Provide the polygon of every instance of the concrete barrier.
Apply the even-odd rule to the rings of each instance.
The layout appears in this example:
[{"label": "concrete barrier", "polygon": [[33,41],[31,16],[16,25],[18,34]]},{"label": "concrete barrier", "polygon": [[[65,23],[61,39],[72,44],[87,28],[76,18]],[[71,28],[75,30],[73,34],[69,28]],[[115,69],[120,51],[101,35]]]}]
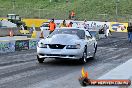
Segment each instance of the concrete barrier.
[{"label": "concrete barrier", "polygon": [[17,36],[13,37],[5,37],[1,38],[0,36],[0,53],[5,53],[19,51],[23,50],[27,50],[36,49],[37,47],[37,43],[38,43],[40,39],[27,38],[23,36],[21,37],[22,36],[16,37]]},{"label": "concrete barrier", "polygon": [[37,45],[40,39],[29,39],[29,49],[31,50],[32,49],[36,49],[37,47]]},{"label": "concrete barrier", "polygon": [[29,40],[28,39],[25,39],[21,40],[16,40],[15,43],[15,51],[28,50],[29,48]]},{"label": "concrete barrier", "polygon": [[[97,79],[128,79],[132,81],[132,68],[131,70],[132,64],[132,59],[130,59],[130,60],[123,64],[117,67],[106,74],[104,75]],[[132,88],[132,85],[128,86],[95,86],[81,87],[84,88]]]},{"label": "concrete barrier", "polygon": [[2,41],[4,42],[0,42],[0,53],[15,52],[15,41]]}]

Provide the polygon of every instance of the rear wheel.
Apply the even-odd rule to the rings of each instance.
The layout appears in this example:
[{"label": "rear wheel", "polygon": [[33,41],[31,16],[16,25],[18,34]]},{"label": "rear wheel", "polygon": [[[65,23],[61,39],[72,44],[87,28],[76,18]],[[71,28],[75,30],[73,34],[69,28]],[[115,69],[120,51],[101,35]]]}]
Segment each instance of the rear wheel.
[{"label": "rear wheel", "polygon": [[44,58],[39,58],[39,56],[37,54],[37,59],[39,63],[43,63],[44,62]]},{"label": "rear wheel", "polygon": [[87,50],[85,49],[83,53],[83,55],[81,59],[80,57],[80,61],[83,65],[84,64],[87,62]]}]

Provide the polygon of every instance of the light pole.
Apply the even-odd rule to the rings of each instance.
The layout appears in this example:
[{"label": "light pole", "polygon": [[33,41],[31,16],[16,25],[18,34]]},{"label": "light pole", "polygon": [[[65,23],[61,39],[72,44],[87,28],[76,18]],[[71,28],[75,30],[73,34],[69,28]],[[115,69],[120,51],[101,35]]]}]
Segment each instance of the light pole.
[{"label": "light pole", "polygon": [[116,0],[116,21],[118,21],[118,6],[119,0]]},{"label": "light pole", "polygon": [[15,2],[17,1],[13,0],[12,0],[13,4],[13,13],[15,13]]}]

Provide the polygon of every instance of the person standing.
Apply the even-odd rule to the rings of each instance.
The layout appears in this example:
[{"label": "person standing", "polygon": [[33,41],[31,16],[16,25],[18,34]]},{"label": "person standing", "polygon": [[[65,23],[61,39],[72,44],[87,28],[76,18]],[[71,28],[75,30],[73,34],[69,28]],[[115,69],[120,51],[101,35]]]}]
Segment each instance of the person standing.
[{"label": "person standing", "polygon": [[50,34],[55,30],[56,26],[55,22],[54,24],[54,20],[53,18],[49,24],[49,28],[50,32],[49,34]]},{"label": "person standing", "polygon": [[67,27],[65,19],[64,21],[63,19],[63,23],[60,24],[60,27]]},{"label": "person standing", "polygon": [[87,20],[85,18],[83,25],[84,29],[88,29],[89,31],[89,24],[87,24]]},{"label": "person standing", "polygon": [[130,22],[128,28],[127,26],[128,36],[128,41],[131,42],[132,42],[132,24]]},{"label": "person standing", "polygon": [[105,23],[104,25],[104,31],[106,38],[109,36],[109,28]]},{"label": "person standing", "polygon": [[75,19],[75,13],[73,9],[71,12],[71,19]]},{"label": "person standing", "polygon": [[72,24],[74,23],[70,22],[67,26],[68,27],[72,27]]}]

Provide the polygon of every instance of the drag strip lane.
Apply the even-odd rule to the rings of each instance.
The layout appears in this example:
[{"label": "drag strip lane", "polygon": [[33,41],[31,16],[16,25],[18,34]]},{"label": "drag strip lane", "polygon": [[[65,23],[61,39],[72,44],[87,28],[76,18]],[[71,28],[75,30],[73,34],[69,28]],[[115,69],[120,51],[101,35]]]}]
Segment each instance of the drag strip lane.
[{"label": "drag strip lane", "polygon": [[[122,45],[126,40],[124,42],[124,38],[121,38],[119,39],[123,41],[118,41],[119,38],[116,34],[114,38],[104,39],[99,40],[98,43],[99,46],[97,51],[96,58],[95,60],[89,60],[85,65],[82,65],[77,62],[78,61],[70,60],[65,61],[63,60],[59,61],[59,60],[50,59],[46,59],[44,63],[43,64],[39,64],[36,59],[36,51],[16,52],[17,53],[8,54],[8,56],[4,55],[1,56],[3,56],[1,60],[0,58],[0,64],[4,63],[2,61],[2,59],[5,63],[7,61],[12,63],[13,64],[9,64],[0,66],[0,88],[45,88],[53,88],[51,87],[58,88],[80,88],[78,80],[78,78],[81,74],[81,68],[84,66],[85,68],[89,73],[89,77],[95,79],[101,76],[109,71],[114,68],[118,66],[123,63],[132,58],[131,52],[132,52],[131,48],[129,48],[130,46],[127,47],[127,44],[125,47],[119,46],[120,44]],[[21,63],[13,63],[16,61],[25,61]],[[115,46],[115,41],[116,43],[118,46]],[[109,43],[105,42],[108,41],[109,41]],[[114,43],[114,44],[112,43],[113,41]]]},{"label": "drag strip lane", "polygon": [[[124,62],[129,58],[126,59],[125,56],[123,61],[117,64],[111,64],[115,61],[113,60],[119,59],[121,59],[117,57],[123,57],[122,54],[124,51],[125,50],[127,51],[126,54],[128,53],[129,55],[130,51],[127,49],[121,49],[101,47],[97,49],[99,50],[98,51],[102,50],[101,51],[100,53],[98,52],[95,60],[91,60],[85,65],[81,65],[77,63],[79,62],[71,61],[57,61],[52,59],[48,59],[42,64],[40,64],[36,61],[29,62],[18,64],[13,66],[9,66],[4,68],[0,68],[0,86],[4,88],[8,88],[10,85],[10,88],[14,88],[15,85],[17,87],[15,88],[22,88],[23,86],[27,86],[38,83],[42,81],[46,81],[44,82],[55,80],[61,77],[66,76],[69,74],[77,72],[77,73],[76,77],[79,74],[82,67],[83,66],[85,66],[85,68],[88,68],[88,72],[89,70],[91,77],[94,73],[94,76],[92,77],[96,78],[103,74],[107,72],[111,69]],[[114,58],[110,58],[111,54],[110,55],[108,54],[112,51],[114,53],[115,53],[113,57]],[[118,52],[113,49],[119,50],[119,52]],[[106,53],[102,55],[101,54],[102,52]],[[106,50],[110,52],[105,52]],[[51,87],[50,85],[49,88]],[[12,85],[13,83],[14,85]]]}]

